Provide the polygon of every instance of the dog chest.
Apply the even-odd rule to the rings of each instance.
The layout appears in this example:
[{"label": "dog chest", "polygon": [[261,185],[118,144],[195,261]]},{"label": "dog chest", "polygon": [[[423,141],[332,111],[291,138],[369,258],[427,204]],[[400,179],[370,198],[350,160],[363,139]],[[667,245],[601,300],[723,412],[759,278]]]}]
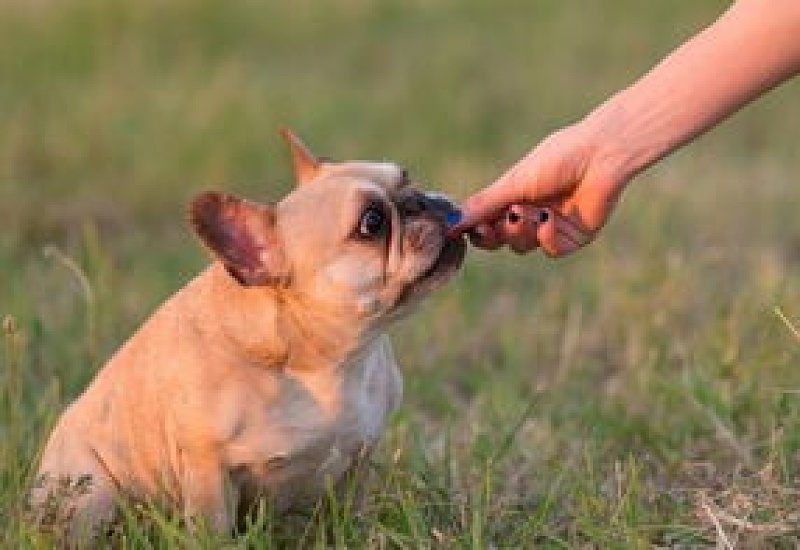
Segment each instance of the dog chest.
[{"label": "dog chest", "polygon": [[326,479],[340,477],[360,454],[374,445],[382,433],[387,417],[401,401],[402,381],[387,338],[382,337],[360,359],[335,372],[288,374],[281,380],[277,399],[267,406],[264,415],[254,421],[228,444],[231,462],[250,484],[255,483],[272,493],[276,490],[286,494],[313,494],[323,490]]}]

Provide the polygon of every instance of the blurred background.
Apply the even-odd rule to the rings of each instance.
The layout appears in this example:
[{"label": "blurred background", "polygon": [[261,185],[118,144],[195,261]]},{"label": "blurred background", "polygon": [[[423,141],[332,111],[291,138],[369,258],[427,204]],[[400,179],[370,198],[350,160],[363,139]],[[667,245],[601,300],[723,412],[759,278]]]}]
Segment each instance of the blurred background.
[{"label": "blurred background", "polygon": [[[578,119],[612,93],[628,85],[674,47],[711,21],[728,5],[721,1],[506,0],[219,2],[208,0],[4,0],[0,15],[0,314],[7,315],[1,425],[6,431],[0,493],[10,503],[52,419],[153,309],[208,262],[185,223],[185,205],[194,193],[213,187],[260,200],[277,200],[290,188],[289,160],[276,128],[285,124],[299,133],[316,153],[336,159],[390,159],[406,166],[420,180],[459,199],[491,181],[550,132]],[[570,258],[551,262],[540,255],[472,252],[461,275],[423,311],[395,331],[397,354],[406,371],[406,403],[387,436],[386,456],[407,449],[456,476],[450,500],[470,502],[476,474],[489,462],[496,487],[485,503],[484,540],[514,545],[553,540],[629,545],[716,540],[704,503],[729,510],[734,495],[746,495],[750,504],[736,511],[750,522],[755,510],[767,511],[763,522],[789,527],[768,534],[788,538],[797,524],[786,507],[797,467],[800,374],[794,320],[800,318],[800,149],[800,81],[785,85],[635,181],[598,242]],[[455,520],[437,528],[445,541],[455,540],[470,528]],[[771,468],[768,482],[753,474]],[[488,450],[504,448],[502,460]],[[697,78],[726,78],[723,72]]]}]

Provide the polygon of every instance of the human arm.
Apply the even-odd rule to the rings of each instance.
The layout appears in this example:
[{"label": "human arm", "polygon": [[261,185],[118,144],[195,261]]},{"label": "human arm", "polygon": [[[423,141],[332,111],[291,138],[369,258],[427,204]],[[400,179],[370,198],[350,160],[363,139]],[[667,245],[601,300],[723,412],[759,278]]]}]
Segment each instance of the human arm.
[{"label": "human arm", "polygon": [[[526,252],[540,245],[548,255],[559,256],[569,253],[591,241],[603,226],[627,183],[640,172],[727,117],[753,99],[800,71],[800,0],[738,0],[715,22],[682,45],[631,86],[617,93],[579,122],[552,134],[491,185],[467,199],[464,205],[465,218],[454,230],[461,231],[472,230],[474,244],[490,249],[506,244],[518,252]],[[545,223],[532,223],[543,206],[551,214]]]}]

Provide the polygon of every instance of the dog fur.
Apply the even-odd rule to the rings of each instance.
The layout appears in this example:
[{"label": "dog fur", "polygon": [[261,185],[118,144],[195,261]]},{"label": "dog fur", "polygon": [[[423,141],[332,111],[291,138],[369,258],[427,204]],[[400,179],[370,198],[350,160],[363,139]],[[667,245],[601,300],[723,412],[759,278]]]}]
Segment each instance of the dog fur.
[{"label": "dog fur", "polygon": [[64,411],[48,440],[39,468],[41,483],[33,490],[32,503],[41,510],[65,480],[87,479],[87,489],[61,503],[73,537],[90,534],[113,519],[119,497],[168,506],[191,520],[201,519],[220,531],[231,531],[238,516],[260,498],[269,498],[278,511],[306,505],[323,495],[327,484],[341,479],[378,440],[387,418],[400,402],[403,382],[384,328],[405,313],[457,271],[464,254],[464,241],[448,237],[445,219],[449,203],[416,190],[403,169],[389,162],[330,162],[318,160],[291,132],[283,131],[292,152],[298,186],[278,204],[258,204],[220,193],[205,193],[194,200],[189,211],[192,226],[216,261],[166,301],[100,370],[85,392]]}]

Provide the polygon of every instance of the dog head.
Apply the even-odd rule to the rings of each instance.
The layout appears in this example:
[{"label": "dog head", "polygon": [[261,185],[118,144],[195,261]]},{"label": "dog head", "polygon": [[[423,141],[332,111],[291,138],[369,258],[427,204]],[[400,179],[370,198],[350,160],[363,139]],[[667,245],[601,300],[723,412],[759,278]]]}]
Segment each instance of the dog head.
[{"label": "dog head", "polygon": [[432,291],[445,283],[460,267],[465,251],[464,239],[447,237],[446,217],[455,208],[446,198],[420,191],[403,168],[388,162],[334,162],[317,158],[287,129],[283,133],[291,148],[297,184],[293,191],[277,204],[259,204],[221,193],[211,192],[200,195],[191,204],[190,217],[196,233],[238,283],[247,287],[262,287],[276,290],[308,307],[332,309],[347,322],[374,323],[399,317]]}]

